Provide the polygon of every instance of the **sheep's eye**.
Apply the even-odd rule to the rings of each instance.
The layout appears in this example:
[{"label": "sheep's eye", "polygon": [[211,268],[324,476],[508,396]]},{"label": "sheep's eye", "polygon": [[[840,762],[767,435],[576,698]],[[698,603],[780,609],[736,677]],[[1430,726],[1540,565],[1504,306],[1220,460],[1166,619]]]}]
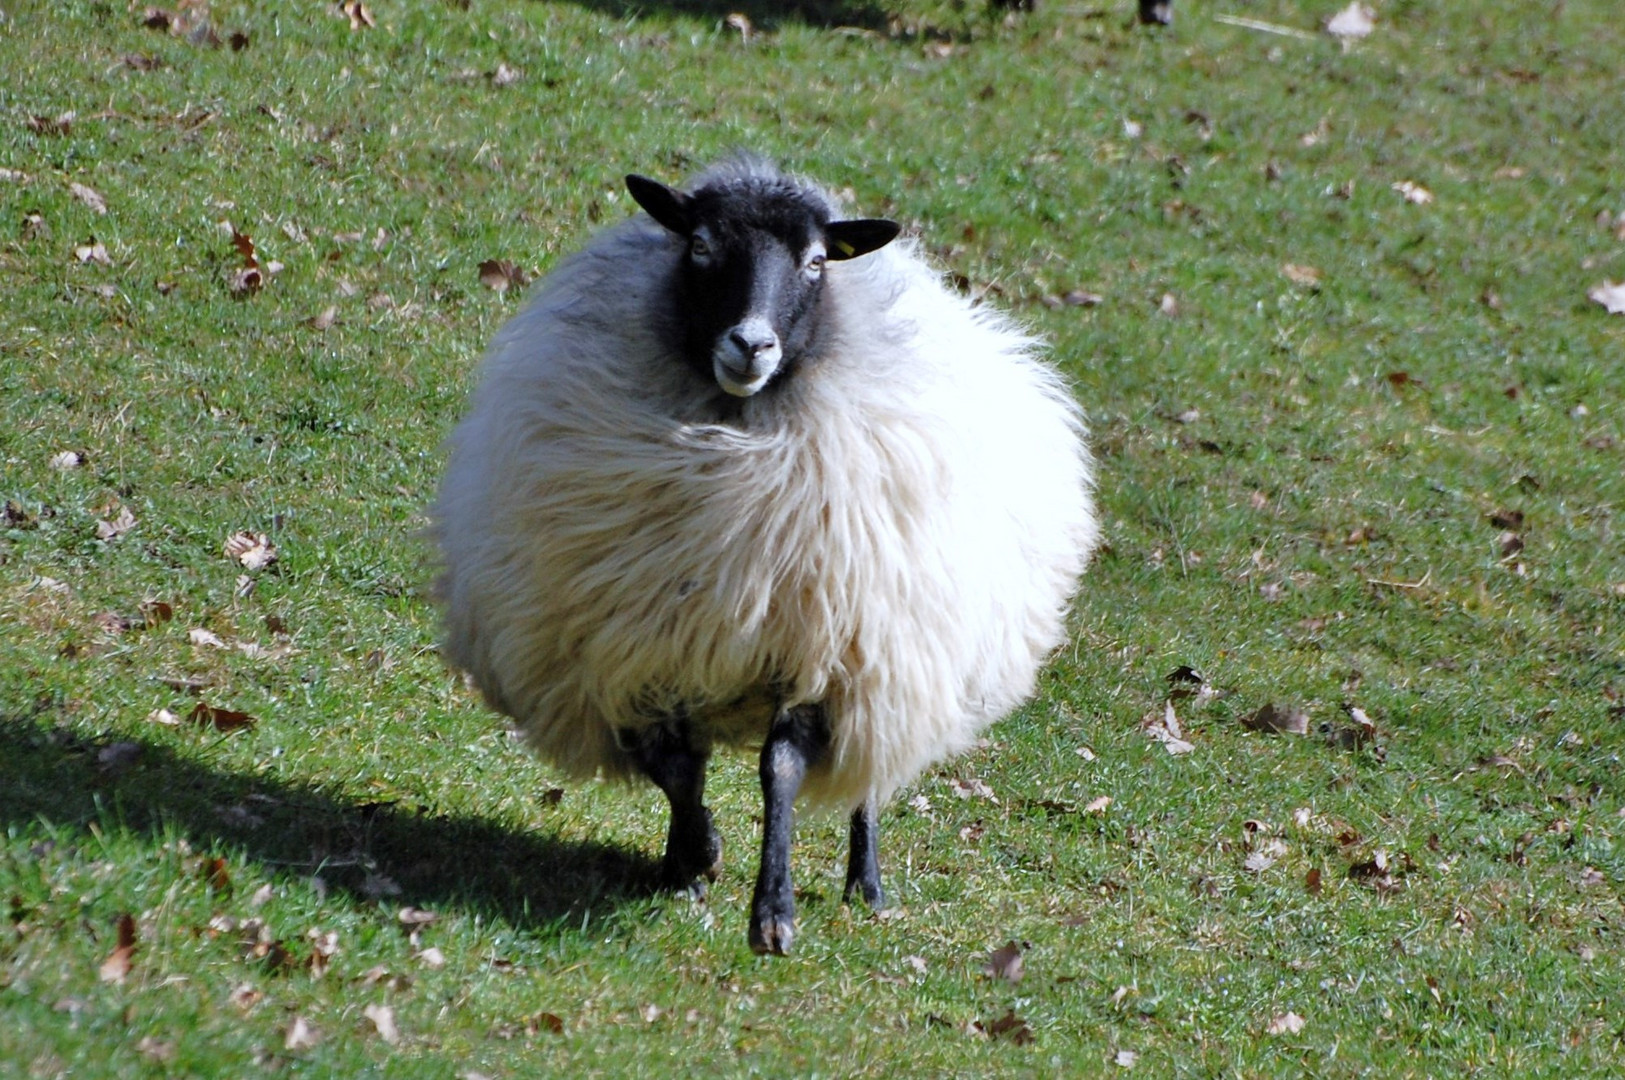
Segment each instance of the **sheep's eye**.
[{"label": "sheep's eye", "polygon": [[824,269],[826,261],[826,255],[820,252],[812,255],[806,261],[805,268],[808,273],[815,276],[821,274]]},{"label": "sheep's eye", "polygon": [[711,249],[703,238],[696,236],[691,239],[689,255],[694,261],[703,261],[709,259],[711,255]]}]

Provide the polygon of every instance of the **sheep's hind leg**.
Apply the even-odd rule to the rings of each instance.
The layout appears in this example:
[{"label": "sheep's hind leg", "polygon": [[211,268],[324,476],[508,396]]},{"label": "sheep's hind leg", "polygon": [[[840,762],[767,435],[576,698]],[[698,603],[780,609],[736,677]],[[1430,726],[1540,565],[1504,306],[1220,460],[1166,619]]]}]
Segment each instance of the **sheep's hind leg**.
[{"label": "sheep's hind leg", "polygon": [[722,846],[709,810],[702,802],[709,750],[694,745],[686,723],[680,720],[650,728],[634,736],[633,755],[640,769],[667,797],[672,810],[661,874],[663,884],[675,890],[689,892],[697,898],[705,896],[707,882],[715,879],[721,868]]},{"label": "sheep's hind leg", "polygon": [[843,898],[844,903],[851,904],[854,891],[858,892],[867,906],[877,912],[885,907],[878,863],[878,830],[874,800],[868,800],[853,811],[850,819],[849,838],[849,859]]},{"label": "sheep's hind leg", "polygon": [[829,729],[821,707],[814,705],[784,710],[775,718],[761,753],[759,771],[764,799],[762,852],[749,925],[749,943],[756,954],[787,954],[794,938],[795,904],[789,864],[793,819],[793,804],[808,771],[829,749]]}]

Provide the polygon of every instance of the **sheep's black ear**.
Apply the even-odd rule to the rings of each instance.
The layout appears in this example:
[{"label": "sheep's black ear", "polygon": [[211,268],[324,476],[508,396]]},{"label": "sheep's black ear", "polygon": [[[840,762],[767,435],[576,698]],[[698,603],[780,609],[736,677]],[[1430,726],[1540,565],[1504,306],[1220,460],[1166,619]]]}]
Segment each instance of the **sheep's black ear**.
[{"label": "sheep's black ear", "polygon": [[657,222],[671,231],[687,236],[692,232],[691,197],[682,192],[642,176],[631,174],[625,177],[626,187],[636,202]]},{"label": "sheep's black ear", "polygon": [[869,253],[886,245],[900,233],[901,227],[898,223],[884,219],[855,219],[829,223],[825,230],[827,242],[827,258],[834,261],[850,259]]}]

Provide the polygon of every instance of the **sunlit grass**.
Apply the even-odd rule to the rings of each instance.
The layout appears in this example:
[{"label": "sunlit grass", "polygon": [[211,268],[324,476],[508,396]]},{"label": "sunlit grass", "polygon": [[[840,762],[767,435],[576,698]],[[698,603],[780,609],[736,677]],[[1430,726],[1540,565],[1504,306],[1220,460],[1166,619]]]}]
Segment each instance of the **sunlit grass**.
[{"label": "sunlit grass", "polygon": [[[1603,1075],[1622,1061],[1620,696],[1625,693],[1623,319],[1585,298],[1592,285],[1625,279],[1617,15],[1607,3],[1380,4],[1373,36],[1350,48],[1218,22],[1208,5],[1181,4],[1171,33],[1134,28],[1131,5],[1050,5],[1018,17],[955,4],[748,6],[748,39],[713,4],[379,3],[358,31],[336,6],[219,4],[207,13],[220,47],[144,26],[140,8],[0,4],[0,730],[0,1072],[42,1076],[229,1075],[1093,1075],[1132,1067],[1144,1075]],[[564,784],[523,753],[436,656],[422,516],[481,348],[522,299],[481,286],[478,264],[508,258],[532,276],[629,208],[619,178],[630,170],[674,180],[736,145],[768,152],[917,229],[944,268],[1045,334],[1090,415],[1107,537],[1037,701],[989,731],[987,746],[922,778],[882,815],[882,871],[899,913],[879,921],[841,907],[842,827],[803,820],[795,852],[803,927],[792,958],[761,961],[744,944],[760,803],[751,762],[723,760],[711,785],[728,865],[703,906],[649,891],[664,826],[657,793]],[[1193,752],[1175,757],[1141,732],[1180,664],[1199,669],[1222,696],[1175,703]],[[1231,14],[1310,33],[1339,6],[1237,1]],[[1266,702],[1308,710],[1308,736],[1265,736],[1242,725]],[[265,287],[235,295],[233,230],[253,238]],[[251,571],[223,552],[238,530],[266,534],[278,561]],[[984,974],[988,953],[1012,940],[1026,947],[1019,984]],[[256,719],[230,735],[189,721],[199,701]],[[101,977],[127,913],[137,933],[122,982]],[[1351,747],[1345,706],[1370,714],[1377,739]],[[995,796],[960,798],[949,781],[975,777]],[[389,1007],[399,1039],[387,1042],[367,1006]],[[412,934],[403,906],[439,916]]]}]

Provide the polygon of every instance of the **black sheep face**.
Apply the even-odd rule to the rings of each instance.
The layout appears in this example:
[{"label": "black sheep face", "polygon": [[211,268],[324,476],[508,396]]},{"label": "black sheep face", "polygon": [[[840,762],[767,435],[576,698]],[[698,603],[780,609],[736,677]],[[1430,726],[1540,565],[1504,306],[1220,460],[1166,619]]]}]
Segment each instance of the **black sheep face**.
[{"label": "black sheep face", "polygon": [[788,375],[820,337],[825,263],[862,256],[889,243],[900,231],[897,223],[879,219],[832,220],[824,202],[793,183],[780,180],[724,180],[687,194],[638,175],[625,178],[629,193],[656,222],[685,239],[687,246],[675,286],[685,357],[699,373],[713,378],[724,392],[744,399]]}]

